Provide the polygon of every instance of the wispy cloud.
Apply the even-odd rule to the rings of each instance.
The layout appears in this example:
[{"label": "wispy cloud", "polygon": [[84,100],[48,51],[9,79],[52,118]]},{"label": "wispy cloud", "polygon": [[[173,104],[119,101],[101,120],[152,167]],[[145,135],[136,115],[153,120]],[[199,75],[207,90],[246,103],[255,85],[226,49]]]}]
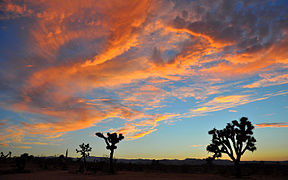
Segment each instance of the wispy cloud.
[{"label": "wispy cloud", "polygon": [[228,96],[218,96],[204,104],[200,107],[195,109],[191,109],[190,113],[194,115],[199,114],[204,114],[204,113],[217,111],[234,107],[251,102],[252,101],[249,97],[251,96],[249,95],[232,95]]},{"label": "wispy cloud", "polygon": [[229,112],[237,112],[237,110],[229,110]]},{"label": "wispy cloud", "polygon": [[288,127],[288,123],[262,123],[258,124],[254,124],[256,128],[263,128],[268,127],[273,128]]},{"label": "wispy cloud", "polygon": [[205,147],[207,145],[203,145],[199,144],[200,145],[197,144],[195,145],[190,145],[189,147],[197,148],[201,147]]},{"label": "wispy cloud", "polygon": [[26,149],[31,149],[33,147],[31,146],[14,146],[15,148]]},{"label": "wispy cloud", "polygon": [[8,147],[10,145],[8,144],[0,143],[1,146]]},{"label": "wispy cloud", "polygon": [[279,85],[288,83],[288,74],[287,74],[272,76],[270,74],[266,74],[261,76],[265,78],[263,79],[262,79],[251,84],[249,84],[242,87],[246,88],[255,88],[271,86]]},{"label": "wispy cloud", "polygon": [[159,122],[164,121],[170,120],[172,118],[178,118],[176,117],[180,115],[178,114],[166,114],[162,115],[160,114],[157,114],[153,115],[144,115],[144,120],[142,120],[135,122],[126,123],[124,127],[123,127],[116,131],[127,136],[128,139],[136,139],[142,137],[151,133],[157,130],[156,128],[159,124]]},{"label": "wispy cloud", "polygon": [[253,102],[258,101],[264,100],[274,96],[278,96],[288,94],[288,91],[281,91],[277,92],[263,95],[260,97],[256,97],[248,94],[246,95],[239,95],[221,96],[215,97],[215,98],[203,104],[199,107],[194,109],[191,109],[189,113],[185,114],[188,116],[199,116],[204,115],[209,112],[219,111],[222,110],[235,107],[249,103]]}]

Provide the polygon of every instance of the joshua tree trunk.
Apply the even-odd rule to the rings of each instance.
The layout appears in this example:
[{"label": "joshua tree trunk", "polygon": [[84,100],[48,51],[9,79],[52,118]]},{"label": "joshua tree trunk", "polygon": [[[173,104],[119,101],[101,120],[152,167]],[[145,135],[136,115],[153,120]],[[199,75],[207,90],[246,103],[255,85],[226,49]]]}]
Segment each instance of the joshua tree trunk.
[{"label": "joshua tree trunk", "polygon": [[110,173],[114,174],[114,172],[113,159],[114,149],[111,149],[110,156]]},{"label": "joshua tree trunk", "polygon": [[237,177],[241,177],[241,170],[240,165],[240,161],[236,161],[238,160],[234,161],[235,168],[236,176]]},{"label": "joshua tree trunk", "polygon": [[85,156],[83,157],[84,163],[84,171],[86,171],[86,157]]}]

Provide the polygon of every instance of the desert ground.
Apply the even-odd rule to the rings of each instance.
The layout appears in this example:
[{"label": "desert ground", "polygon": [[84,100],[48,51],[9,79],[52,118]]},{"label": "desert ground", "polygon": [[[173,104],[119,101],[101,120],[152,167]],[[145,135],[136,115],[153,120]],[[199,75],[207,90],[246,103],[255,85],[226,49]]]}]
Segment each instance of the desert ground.
[{"label": "desert ground", "polygon": [[[57,179],[74,180],[79,179],[88,180],[92,179],[111,180],[159,180],[157,179],[164,180],[192,180],[190,179],[197,180],[205,180],[238,179],[230,176],[228,177],[218,175],[200,174],[194,174],[172,173],[157,173],[135,172],[130,172],[126,171],[120,172],[114,175],[104,174],[98,173],[100,174],[72,174],[66,171],[40,171],[40,172],[17,174],[8,174],[0,176],[0,179],[7,180],[49,180],[53,179],[53,180]],[[281,180],[287,179],[287,177],[282,177],[260,176],[251,176],[249,177],[244,177],[241,179],[277,179]]]},{"label": "desert ground", "polygon": [[[91,162],[87,163],[87,169],[83,170],[83,161],[72,161],[72,159],[65,159],[56,157],[54,158],[37,158],[29,156],[31,158],[24,161],[19,161],[19,158],[14,158],[2,159],[0,162],[0,180],[58,180],[56,179],[67,180],[82,179],[87,180],[91,179],[112,180],[152,180],[189,180],[193,179],[196,180],[205,180],[236,179],[233,166],[225,165],[208,164],[198,165],[167,165],[160,163],[143,164],[135,163],[115,163],[116,174],[109,174],[109,163],[100,161]],[[243,177],[240,179],[275,179],[284,180],[288,179],[288,165],[284,164],[267,164],[262,163],[258,164],[243,164],[242,169],[242,173]]]}]

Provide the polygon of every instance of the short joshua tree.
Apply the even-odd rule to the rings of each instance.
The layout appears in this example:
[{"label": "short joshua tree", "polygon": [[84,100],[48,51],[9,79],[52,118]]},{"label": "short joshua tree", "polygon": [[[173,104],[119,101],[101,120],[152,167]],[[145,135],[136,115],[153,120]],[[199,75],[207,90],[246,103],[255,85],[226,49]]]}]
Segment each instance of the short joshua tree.
[{"label": "short joshua tree", "polygon": [[117,147],[116,144],[120,142],[125,137],[121,134],[117,135],[117,133],[107,133],[107,137],[104,136],[103,133],[97,132],[96,135],[97,136],[104,139],[107,146],[106,145],[106,149],[110,150],[110,171],[113,175],[114,172],[113,161],[114,150],[118,148]]},{"label": "short joshua tree", "polygon": [[254,127],[251,123],[246,117],[242,117],[239,122],[236,120],[232,121],[232,125],[231,123],[227,123],[227,126],[222,130],[218,130],[214,128],[214,129],[208,132],[209,134],[213,136],[212,139],[212,143],[207,146],[207,151],[214,153],[213,158],[218,158],[222,156],[222,152],[228,155],[234,163],[236,172],[236,176],[239,177],[241,176],[240,161],[241,157],[247,150],[252,152],[256,150],[255,144],[256,140],[252,135],[253,135],[253,131]]},{"label": "short joshua tree", "polygon": [[86,144],[86,146],[83,142],[80,146],[79,144],[80,150],[76,149],[76,152],[81,154],[83,159],[84,165],[84,170],[86,170],[86,157],[89,157],[90,154],[89,153],[92,149],[93,148],[88,145],[90,144]]}]

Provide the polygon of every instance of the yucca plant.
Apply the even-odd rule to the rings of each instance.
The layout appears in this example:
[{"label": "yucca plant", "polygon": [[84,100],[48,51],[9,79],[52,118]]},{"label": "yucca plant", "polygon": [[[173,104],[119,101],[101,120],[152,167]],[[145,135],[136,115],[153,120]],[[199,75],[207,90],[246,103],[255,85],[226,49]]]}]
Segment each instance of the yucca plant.
[{"label": "yucca plant", "polygon": [[110,150],[110,159],[109,157],[110,163],[110,171],[113,175],[114,171],[113,160],[114,150],[118,148],[117,147],[116,144],[120,142],[125,137],[121,134],[117,135],[117,133],[107,133],[107,137],[102,134],[104,133],[97,132],[95,135],[101,138],[103,138],[107,146],[106,145],[106,149]]},{"label": "yucca plant", "polygon": [[85,144],[83,143],[79,145],[80,149],[78,149],[80,150],[76,149],[76,152],[81,154],[83,159],[84,165],[84,166],[85,171],[87,166],[86,163],[86,157],[89,157],[90,154],[89,153],[92,149],[89,144]]},{"label": "yucca plant", "polygon": [[207,146],[207,151],[214,153],[213,158],[218,158],[222,156],[222,152],[228,155],[234,163],[236,172],[236,176],[239,177],[241,176],[240,162],[242,156],[247,150],[252,152],[256,150],[255,144],[256,140],[252,135],[253,135],[253,131],[254,127],[248,119],[247,117],[242,117],[239,122],[236,120],[232,121],[232,123],[227,123],[226,127],[224,129],[220,130],[215,129],[215,128],[209,131],[208,134],[212,135],[212,143]]}]

